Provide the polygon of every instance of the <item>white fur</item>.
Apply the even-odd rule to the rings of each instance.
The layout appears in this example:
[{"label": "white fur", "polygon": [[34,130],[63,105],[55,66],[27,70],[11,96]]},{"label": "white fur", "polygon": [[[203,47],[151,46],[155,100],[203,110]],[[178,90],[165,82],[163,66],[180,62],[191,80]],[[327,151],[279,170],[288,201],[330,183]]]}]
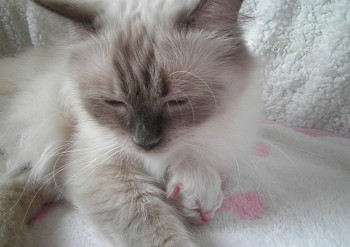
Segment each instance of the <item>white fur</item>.
[{"label": "white fur", "polygon": [[[2,104],[0,110],[0,146],[9,157],[6,165],[9,172],[17,171],[30,161],[32,168],[32,176],[39,180],[50,182],[57,180],[45,180],[56,176],[60,185],[58,189],[63,192],[65,197],[72,201],[89,220],[95,223],[110,241],[114,244],[114,228],[121,230],[126,229],[128,222],[139,208],[123,208],[126,199],[118,194],[120,187],[114,180],[116,175],[119,179],[134,179],[133,186],[136,199],[138,194],[163,195],[163,191],[152,182],[163,182],[167,171],[169,172],[168,191],[176,184],[182,184],[181,198],[185,216],[196,219],[201,216],[196,210],[210,212],[212,217],[223,200],[220,175],[235,165],[233,161],[243,155],[249,148],[255,134],[258,106],[258,86],[250,81],[255,80],[254,73],[250,68],[232,67],[232,73],[226,73],[220,77],[227,90],[224,94],[225,105],[207,121],[186,136],[191,140],[187,143],[178,143],[168,152],[157,156],[138,153],[131,143],[122,139],[113,131],[99,124],[86,112],[80,99],[77,86],[69,72],[70,64],[69,54],[76,49],[84,48],[86,43],[61,50],[47,49],[38,49],[23,55],[20,59],[9,58],[0,62],[0,100]],[[97,21],[107,23],[113,20],[112,29],[116,25],[129,25],[128,18],[136,14],[146,27],[152,29],[157,22],[166,20],[180,10],[178,6],[185,9],[197,1],[180,4],[170,1],[149,1],[121,1],[109,2],[107,12]],[[171,246],[193,246],[183,227],[169,206],[159,199],[151,208],[160,208],[161,214],[156,226],[169,233],[175,230],[180,233]],[[127,163],[130,159],[135,166],[130,165],[130,174],[118,173],[114,174],[117,165]],[[142,164],[153,177],[140,176],[137,164]],[[120,16],[110,12],[123,3],[126,8],[120,8]],[[114,218],[110,219],[110,213],[117,208],[122,208],[123,214],[117,212]],[[151,14],[152,4],[160,5],[156,12]],[[199,61],[204,65],[198,69],[206,69],[205,62],[210,63],[209,54],[207,61]],[[95,64],[100,64],[103,54],[96,58]],[[147,185],[137,188],[138,179]],[[245,89],[240,91],[238,85],[245,85]],[[113,34],[107,33],[105,38],[108,40]],[[145,230],[144,239],[150,234]],[[147,198],[141,203],[148,203]],[[170,223],[165,227],[164,222]]]},{"label": "white fur", "polygon": [[67,141],[70,125],[60,101],[60,90],[67,60],[66,56],[59,55],[59,50],[57,53],[53,50],[38,49],[24,54],[21,59],[13,58],[8,58],[0,61],[0,70],[1,80],[0,89],[1,95],[0,126],[1,130],[0,137],[0,147],[5,149],[6,153],[9,158],[6,164],[9,172],[20,169],[28,162],[33,163],[33,175],[39,179],[48,173],[52,171],[52,166],[48,165],[54,161],[54,157],[59,151],[62,144]]}]

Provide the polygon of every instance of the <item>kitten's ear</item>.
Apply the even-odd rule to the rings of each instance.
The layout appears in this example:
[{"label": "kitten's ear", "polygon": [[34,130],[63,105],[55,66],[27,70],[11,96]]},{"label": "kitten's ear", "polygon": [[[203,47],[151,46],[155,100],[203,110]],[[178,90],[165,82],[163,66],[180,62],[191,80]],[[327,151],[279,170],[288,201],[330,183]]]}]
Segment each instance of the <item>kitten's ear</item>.
[{"label": "kitten's ear", "polygon": [[95,24],[96,17],[99,15],[98,6],[89,1],[69,0],[31,0],[34,2],[43,7],[60,15],[70,19],[90,30],[96,30],[97,28]]},{"label": "kitten's ear", "polygon": [[233,32],[237,27],[237,19],[240,8],[243,0],[201,0],[194,10],[182,19],[182,24],[190,28],[205,29],[203,30],[216,31],[222,34],[229,34]]}]

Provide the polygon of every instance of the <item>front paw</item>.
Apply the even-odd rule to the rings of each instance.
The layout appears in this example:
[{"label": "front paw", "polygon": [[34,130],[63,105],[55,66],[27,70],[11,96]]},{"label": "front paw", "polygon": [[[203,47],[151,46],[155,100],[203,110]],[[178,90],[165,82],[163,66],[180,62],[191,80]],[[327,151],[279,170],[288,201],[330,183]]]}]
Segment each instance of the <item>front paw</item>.
[{"label": "front paw", "polygon": [[167,185],[167,197],[174,199],[177,203],[179,209],[185,218],[194,223],[208,223],[214,216],[216,211],[220,208],[223,201],[223,194],[222,189],[223,177],[213,169],[209,167],[202,166],[194,167],[184,166],[173,170],[170,174],[170,179]]}]

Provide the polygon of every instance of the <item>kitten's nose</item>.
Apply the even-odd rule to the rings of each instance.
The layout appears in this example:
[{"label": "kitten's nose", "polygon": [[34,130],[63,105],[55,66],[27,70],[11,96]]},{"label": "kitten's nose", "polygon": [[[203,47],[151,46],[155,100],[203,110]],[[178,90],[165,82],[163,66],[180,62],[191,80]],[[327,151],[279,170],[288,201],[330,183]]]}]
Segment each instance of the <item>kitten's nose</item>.
[{"label": "kitten's nose", "polygon": [[158,137],[157,139],[153,139],[145,141],[135,140],[135,139],[133,140],[137,145],[141,147],[145,150],[150,150],[158,144],[160,140]]},{"label": "kitten's nose", "polygon": [[139,146],[146,150],[150,150],[156,146],[159,142],[160,139],[159,138],[148,140],[135,140],[135,138],[133,138],[133,141]]},{"label": "kitten's nose", "polygon": [[145,150],[150,150],[156,146],[159,142],[161,138],[162,128],[161,129],[162,123],[162,118],[160,117],[155,116],[151,115],[146,110],[145,113],[142,113],[135,115],[135,121],[132,127],[132,133],[133,137],[132,138],[135,144],[136,144],[141,147]]}]

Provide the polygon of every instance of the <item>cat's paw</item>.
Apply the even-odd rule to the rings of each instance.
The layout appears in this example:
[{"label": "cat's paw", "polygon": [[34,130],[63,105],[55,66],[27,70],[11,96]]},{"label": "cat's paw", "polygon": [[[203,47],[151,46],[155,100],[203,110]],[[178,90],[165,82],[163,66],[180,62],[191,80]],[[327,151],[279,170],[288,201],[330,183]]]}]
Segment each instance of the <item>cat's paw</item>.
[{"label": "cat's paw", "polygon": [[224,178],[217,172],[209,167],[199,166],[196,167],[184,166],[183,167],[173,170],[170,175],[170,179],[167,185],[167,197],[175,200],[180,210],[185,218],[194,223],[207,223],[214,217],[215,213],[221,206],[223,199],[222,185]]}]

